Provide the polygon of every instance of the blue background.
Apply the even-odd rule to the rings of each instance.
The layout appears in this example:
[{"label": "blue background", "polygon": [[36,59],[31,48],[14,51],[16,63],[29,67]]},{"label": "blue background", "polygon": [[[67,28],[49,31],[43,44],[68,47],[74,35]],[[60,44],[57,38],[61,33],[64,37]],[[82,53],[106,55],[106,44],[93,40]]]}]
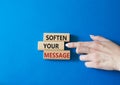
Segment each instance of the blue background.
[{"label": "blue background", "polygon": [[93,69],[89,69],[84,66],[84,62],[79,61],[78,56],[73,48],[71,51],[71,61],[55,61],[43,60],[43,52],[37,51],[37,43],[39,40],[43,41],[43,32],[69,32],[71,35],[71,41],[86,41],[91,40],[89,37],[90,34],[101,35],[112,40],[120,45],[120,30],[119,32],[120,26],[120,0],[0,0],[0,85],[120,85],[120,72],[112,71],[106,71]]}]

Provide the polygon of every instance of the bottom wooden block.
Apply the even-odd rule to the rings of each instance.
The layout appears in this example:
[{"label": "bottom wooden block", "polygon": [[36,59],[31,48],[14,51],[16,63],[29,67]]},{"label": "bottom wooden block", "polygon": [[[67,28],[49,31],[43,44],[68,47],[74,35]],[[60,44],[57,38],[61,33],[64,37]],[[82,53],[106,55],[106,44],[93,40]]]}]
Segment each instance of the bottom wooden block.
[{"label": "bottom wooden block", "polygon": [[64,51],[44,51],[44,59],[50,59],[53,60],[51,59],[55,60],[53,59],[57,60],[55,59],[60,60],[69,60],[70,58],[70,51],[66,50]]}]

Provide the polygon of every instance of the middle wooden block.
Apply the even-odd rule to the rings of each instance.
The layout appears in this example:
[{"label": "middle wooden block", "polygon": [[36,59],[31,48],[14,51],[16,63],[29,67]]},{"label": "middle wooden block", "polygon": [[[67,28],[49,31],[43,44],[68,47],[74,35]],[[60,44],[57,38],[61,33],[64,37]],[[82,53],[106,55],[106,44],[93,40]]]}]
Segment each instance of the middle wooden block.
[{"label": "middle wooden block", "polygon": [[38,44],[38,50],[64,50],[64,42],[45,42],[39,41]]}]

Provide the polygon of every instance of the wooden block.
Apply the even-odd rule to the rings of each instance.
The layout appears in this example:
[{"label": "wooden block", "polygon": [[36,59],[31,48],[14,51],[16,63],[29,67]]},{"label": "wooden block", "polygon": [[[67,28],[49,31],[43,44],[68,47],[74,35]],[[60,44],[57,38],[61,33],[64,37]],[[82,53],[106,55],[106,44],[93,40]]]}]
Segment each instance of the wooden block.
[{"label": "wooden block", "polygon": [[66,50],[67,51],[44,51],[44,59],[57,60],[70,60],[70,51]]},{"label": "wooden block", "polygon": [[69,42],[70,40],[70,34],[68,33],[44,33],[44,39],[42,40],[47,41],[60,41]]},{"label": "wooden block", "polygon": [[64,50],[64,42],[45,42],[39,41],[38,44],[38,50]]}]

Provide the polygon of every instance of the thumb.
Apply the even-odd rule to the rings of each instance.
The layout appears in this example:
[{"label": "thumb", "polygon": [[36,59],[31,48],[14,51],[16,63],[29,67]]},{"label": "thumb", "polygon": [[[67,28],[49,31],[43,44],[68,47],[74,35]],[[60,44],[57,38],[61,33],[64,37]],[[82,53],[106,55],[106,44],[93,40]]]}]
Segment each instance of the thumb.
[{"label": "thumb", "polygon": [[111,41],[101,36],[98,36],[90,35],[90,38],[95,41]]}]

